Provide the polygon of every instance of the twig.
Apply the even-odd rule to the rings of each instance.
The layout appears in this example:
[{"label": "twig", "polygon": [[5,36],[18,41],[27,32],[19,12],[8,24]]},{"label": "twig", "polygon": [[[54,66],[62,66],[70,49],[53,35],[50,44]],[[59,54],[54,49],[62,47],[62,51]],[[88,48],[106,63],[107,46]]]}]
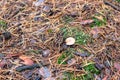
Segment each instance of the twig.
[{"label": "twig", "polygon": [[117,6],[116,6],[113,4],[105,0],[104,1],[104,3],[109,6],[110,6],[114,9],[118,11],[120,11],[120,8]]}]

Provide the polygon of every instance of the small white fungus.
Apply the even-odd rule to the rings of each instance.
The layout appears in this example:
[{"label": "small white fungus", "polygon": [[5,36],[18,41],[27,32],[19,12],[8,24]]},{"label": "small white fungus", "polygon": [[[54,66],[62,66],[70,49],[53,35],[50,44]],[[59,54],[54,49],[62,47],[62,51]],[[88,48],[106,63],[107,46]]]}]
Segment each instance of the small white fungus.
[{"label": "small white fungus", "polygon": [[65,41],[67,46],[68,45],[73,45],[75,43],[75,39],[72,37],[67,38]]}]

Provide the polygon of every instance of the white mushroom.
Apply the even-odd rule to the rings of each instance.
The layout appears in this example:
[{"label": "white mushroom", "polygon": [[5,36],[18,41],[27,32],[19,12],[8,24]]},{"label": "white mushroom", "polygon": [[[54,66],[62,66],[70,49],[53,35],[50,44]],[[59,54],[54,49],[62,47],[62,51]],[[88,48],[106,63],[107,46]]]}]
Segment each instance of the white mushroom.
[{"label": "white mushroom", "polygon": [[68,45],[73,45],[75,43],[75,39],[72,37],[67,38],[65,41],[67,46]]}]

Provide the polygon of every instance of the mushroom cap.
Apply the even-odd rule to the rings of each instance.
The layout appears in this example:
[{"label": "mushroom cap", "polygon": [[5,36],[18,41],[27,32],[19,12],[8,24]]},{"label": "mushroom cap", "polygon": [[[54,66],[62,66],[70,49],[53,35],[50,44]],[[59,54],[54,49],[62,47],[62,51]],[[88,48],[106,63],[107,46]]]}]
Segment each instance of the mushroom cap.
[{"label": "mushroom cap", "polygon": [[65,40],[67,46],[68,45],[73,45],[75,43],[75,39],[73,37],[69,37]]}]

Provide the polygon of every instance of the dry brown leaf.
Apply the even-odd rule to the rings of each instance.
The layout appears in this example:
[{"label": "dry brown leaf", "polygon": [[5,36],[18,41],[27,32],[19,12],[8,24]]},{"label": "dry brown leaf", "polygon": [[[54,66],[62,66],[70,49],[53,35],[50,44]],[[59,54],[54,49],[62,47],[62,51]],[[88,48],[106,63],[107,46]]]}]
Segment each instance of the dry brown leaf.
[{"label": "dry brown leaf", "polygon": [[21,62],[26,65],[31,65],[29,66],[33,65],[33,61],[30,59],[25,59],[24,62]]},{"label": "dry brown leaf", "polygon": [[30,57],[23,55],[19,56],[19,58],[23,60],[28,59],[30,59]]},{"label": "dry brown leaf", "polygon": [[22,62],[23,64],[28,65],[33,65],[33,62],[30,58],[30,57],[23,55],[22,54],[19,58],[25,62]]}]

